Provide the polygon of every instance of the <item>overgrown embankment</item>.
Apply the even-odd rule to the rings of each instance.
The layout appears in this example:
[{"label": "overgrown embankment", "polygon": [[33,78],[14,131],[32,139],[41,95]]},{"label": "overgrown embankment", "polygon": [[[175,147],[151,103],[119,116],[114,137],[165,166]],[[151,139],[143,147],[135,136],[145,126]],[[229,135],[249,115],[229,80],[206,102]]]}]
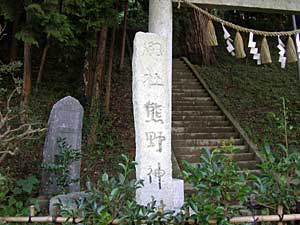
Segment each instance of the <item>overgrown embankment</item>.
[{"label": "overgrown embankment", "polygon": [[198,67],[201,75],[206,81],[211,89],[220,99],[254,141],[261,146],[265,143],[269,143],[274,146],[276,144],[284,141],[284,127],[282,97],[286,98],[287,104],[288,124],[287,124],[289,139],[291,141],[299,140],[300,136],[300,83],[296,78],[296,64],[289,64],[286,69],[281,69],[279,63],[277,63],[277,55],[273,57],[273,64],[267,65],[257,66],[253,60],[249,57],[247,59],[239,60],[226,54],[223,50],[218,49],[217,57],[218,63],[211,66],[204,66]]}]

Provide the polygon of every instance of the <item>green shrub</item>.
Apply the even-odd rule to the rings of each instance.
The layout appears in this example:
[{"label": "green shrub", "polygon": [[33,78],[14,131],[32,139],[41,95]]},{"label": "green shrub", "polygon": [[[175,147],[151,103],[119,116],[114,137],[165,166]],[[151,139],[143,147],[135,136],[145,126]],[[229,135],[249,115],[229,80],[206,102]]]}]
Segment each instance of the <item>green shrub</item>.
[{"label": "green shrub", "polygon": [[[205,149],[203,154],[200,158],[200,162],[194,166],[184,161],[184,169],[183,174],[186,182],[192,185],[197,191],[187,198],[186,202],[186,206],[191,208],[195,214],[190,217],[207,224],[209,220],[216,220],[221,224],[228,224],[227,218],[236,214],[240,208],[244,208],[244,204],[247,200],[251,189],[247,182],[250,177],[248,173],[241,171],[232,158],[232,154],[238,150],[231,144],[226,147],[226,143],[222,148],[211,151]],[[240,206],[237,209],[236,205]]]},{"label": "green shrub", "polygon": [[72,163],[76,161],[80,160],[81,156],[80,152],[78,150],[74,149],[69,145],[66,143],[65,139],[59,138],[57,141],[58,151],[57,155],[55,157],[55,161],[56,162],[52,163],[43,164],[42,167],[45,171],[53,173],[53,176],[50,176],[54,178],[55,179],[50,181],[55,182],[56,182],[56,186],[57,184],[60,189],[60,193],[67,193],[69,185],[72,183],[75,183],[79,181],[71,178],[69,168]]},{"label": "green shrub", "polygon": [[29,206],[34,204],[36,209],[39,209],[38,202],[32,199],[32,195],[36,190],[39,182],[36,177],[31,175],[25,179],[21,179],[14,181],[8,177],[1,173],[0,174],[0,216],[25,216],[29,215]]}]

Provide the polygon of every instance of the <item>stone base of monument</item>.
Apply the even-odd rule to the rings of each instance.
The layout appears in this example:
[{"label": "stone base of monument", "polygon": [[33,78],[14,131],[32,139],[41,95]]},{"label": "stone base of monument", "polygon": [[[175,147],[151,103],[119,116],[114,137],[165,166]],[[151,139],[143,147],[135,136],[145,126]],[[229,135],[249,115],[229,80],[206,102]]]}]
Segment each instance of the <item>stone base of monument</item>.
[{"label": "stone base of monument", "polygon": [[56,216],[58,215],[61,208],[67,209],[67,210],[75,212],[78,210],[78,205],[75,203],[82,199],[88,199],[90,196],[90,194],[83,192],[73,192],[75,193],[71,193],[63,195],[59,195],[55,196],[50,199],[49,208],[49,215],[52,216]]},{"label": "stone base of monument", "polygon": [[40,207],[41,211],[48,211],[49,205],[49,200],[50,200],[49,196],[39,196],[37,199],[39,207]]}]

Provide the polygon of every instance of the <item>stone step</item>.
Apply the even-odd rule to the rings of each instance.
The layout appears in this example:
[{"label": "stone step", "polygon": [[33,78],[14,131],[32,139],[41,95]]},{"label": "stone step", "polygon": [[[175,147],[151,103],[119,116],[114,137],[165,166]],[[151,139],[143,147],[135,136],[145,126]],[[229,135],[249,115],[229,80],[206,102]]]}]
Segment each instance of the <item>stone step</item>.
[{"label": "stone step", "polygon": [[200,81],[194,80],[184,80],[186,81],[180,80],[173,80],[172,83],[172,85],[176,86],[177,85],[200,85],[200,86],[202,85],[198,82]]},{"label": "stone step", "polygon": [[194,77],[196,76],[192,73],[192,72],[187,69],[183,68],[179,68],[177,69],[172,71],[172,77],[178,78],[178,77],[182,76],[187,77],[191,77],[189,78]]},{"label": "stone step", "polygon": [[188,66],[182,61],[177,61],[177,62],[172,64],[172,68],[174,68],[174,69],[186,67],[188,70]]},{"label": "stone step", "polygon": [[218,107],[214,105],[210,105],[206,106],[205,105],[201,106],[185,106],[173,105],[173,109],[171,109],[175,112],[180,111],[198,111],[196,112],[201,111],[213,111],[217,109],[218,109]]},{"label": "stone step", "polygon": [[230,125],[229,121],[195,121],[191,123],[190,121],[172,121],[172,126],[175,127],[193,128],[198,127],[202,128],[217,127],[221,127]]},{"label": "stone step", "polygon": [[210,97],[178,97],[180,98],[173,99],[173,101],[178,102],[188,102],[192,103],[202,101],[212,101],[212,98]]},{"label": "stone step", "polygon": [[225,121],[226,117],[224,116],[172,116],[172,121]]},{"label": "stone step", "polygon": [[200,84],[197,78],[191,77],[187,77],[186,79],[184,78],[177,78],[173,76],[172,81],[175,82],[173,81],[180,82],[189,82],[194,81],[199,83]]},{"label": "stone step", "polygon": [[176,101],[176,100],[172,102],[173,106],[175,109],[179,106],[185,106],[189,107],[194,106],[212,106],[216,104],[211,100],[206,100],[194,102],[184,101]]},{"label": "stone step", "polygon": [[173,102],[174,103],[188,102],[192,104],[195,103],[205,101],[212,101],[212,98],[210,97],[183,97],[179,98],[173,99],[172,98]]},{"label": "stone step", "polygon": [[223,139],[238,138],[239,136],[240,135],[236,132],[231,132],[233,133],[176,133],[172,135],[172,139],[175,140],[193,139]]},{"label": "stone step", "polygon": [[[174,148],[176,147],[184,147],[201,146],[221,146],[224,140],[218,139],[200,139],[202,140],[196,139],[186,139],[184,140],[172,140],[172,146],[173,144]],[[241,139],[233,139],[235,145],[243,145],[244,141]]]},{"label": "stone step", "polygon": [[209,94],[205,92],[203,92],[199,93],[199,92],[194,93],[190,92],[192,93],[177,92],[175,93],[173,93],[172,96],[173,99],[181,99],[183,97],[209,97]]},{"label": "stone step", "polygon": [[[190,80],[195,80],[195,78],[192,74],[188,75],[190,74],[176,74],[176,75],[172,77],[172,81],[176,81],[187,80],[192,81]],[[201,86],[202,86],[200,83],[198,84]]]},{"label": "stone step", "polygon": [[186,64],[184,63],[185,62],[180,59],[173,59],[173,60],[172,64],[173,68],[177,66],[183,66],[181,65],[186,66]]},{"label": "stone step", "polygon": [[257,170],[257,166],[259,163],[259,162],[255,160],[250,160],[252,161],[237,161],[238,165],[240,168],[241,169],[256,170]]},{"label": "stone step", "polygon": [[[228,154],[228,156],[232,157],[233,160],[238,162],[247,161],[254,161],[255,157],[254,153],[240,153],[236,154]],[[201,156],[201,152],[198,152],[198,154],[190,154],[180,155],[176,154],[176,157],[178,161],[186,161],[190,163],[195,163],[199,162],[200,159],[198,158]]]},{"label": "stone step", "polygon": [[200,84],[195,83],[193,84],[177,84],[173,85],[173,89],[177,89],[175,88],[182,89],[193,89],[202,88]]},{"label": "stone step", "polygon": [[187,70],[183,70],[179,69],[181,70],[176,70],[174,71],[173,69],[172,78],[195,78],[195,77],[192,72],[191,72]]},{"label": "stone step", "polygon": [[193,79],[191,78],[196,79],[194,78],[198,79],[190,72],[184,71],[186,72],[182,71],[180,72],[173,73],[172,80],[175,79],[175,80],[178,79]]},{"label": "stone step", "polygon": [[173,134],[186,133],[198,133],[196,132],[203,133],[217,133],[230,132],[234,132],[234,128],[230,126],[226,127],[212,127],[208,128],[198,127],[174,127],[172,128],[172,132]]},{"label": "stone step", "polygon": [[221,111],[215,110],[199,111],[182,111],[176,110],[178,111],[173,111],[172,114],[174,116],[204,116],[202,115],[208,116],[206,115],[214,116],[218,116],[223,115]]},{"label": "stone step", "polygon": [[209,96],[204,96],[206,97],[202,96],[192,97],[188,97],[180,96],[182,97],[173,98],[174,101],[187,101],[192,102],[205,101],[203,100],[208,101],[213,99]]},{"label": "stone step", "polygon": [[207,93],[205,89],[195,88],[197,89],[180,89],[172,88],[173,93],[203,93],[203,92]]},{"label": "stone step", "polygon": [[[203,153],[205,148],[211,151],[217,148],[220,148],[220,146],[195,146],[193,147],[174,147],[173,150],[176,156],[177,155],[183,155],[199,153],[199,155]],[[235,145],[235,148],[238,149],[238,153],[248,153],[249,151],[249,150],[248,146],[244,145]]]},{"label": "stone step", "polygon": [[183,71],[189,72],[190,70],[190,69],[187,65],[183,63],[178,63],[180,64],[175,65],[174,64],[172,68],[173,74],[176,73]]}]

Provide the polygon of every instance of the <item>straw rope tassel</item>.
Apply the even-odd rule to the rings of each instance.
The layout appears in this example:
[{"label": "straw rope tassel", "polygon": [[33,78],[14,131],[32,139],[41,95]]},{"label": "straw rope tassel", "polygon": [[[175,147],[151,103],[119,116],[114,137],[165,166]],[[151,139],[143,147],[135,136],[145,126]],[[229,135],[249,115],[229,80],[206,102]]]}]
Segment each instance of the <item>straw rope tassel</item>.
[{"label": "straw rope tassel", "polygon": [[266,38],[264,35],[264,37],[261,44],[261,60],[262,64],[268,64],[272,63],[272,62],[269,46]]},{"label": "straw rope tassel", "polygon": [[217,36],[216,35],[215,28],[213,24],[212,20],[209,20],[207,26],[207,33],[208,31],[207,35],[208,45],[211,46],[218,46]]},{"label": "straw rope tassel", "polygon": [[286,46],[286,52],[287,62],[289,63],[293,63],[297,61],[296,49],[294,43],[293,39],[289,36],[287,45]]},{"label": "straw rope tassel", "polygon": [[246,54],[244,48],[244,43],[241,35],[240,32],[237,31],[234,42],[236,57],[237,58],[245,58],[246,56]]}]

